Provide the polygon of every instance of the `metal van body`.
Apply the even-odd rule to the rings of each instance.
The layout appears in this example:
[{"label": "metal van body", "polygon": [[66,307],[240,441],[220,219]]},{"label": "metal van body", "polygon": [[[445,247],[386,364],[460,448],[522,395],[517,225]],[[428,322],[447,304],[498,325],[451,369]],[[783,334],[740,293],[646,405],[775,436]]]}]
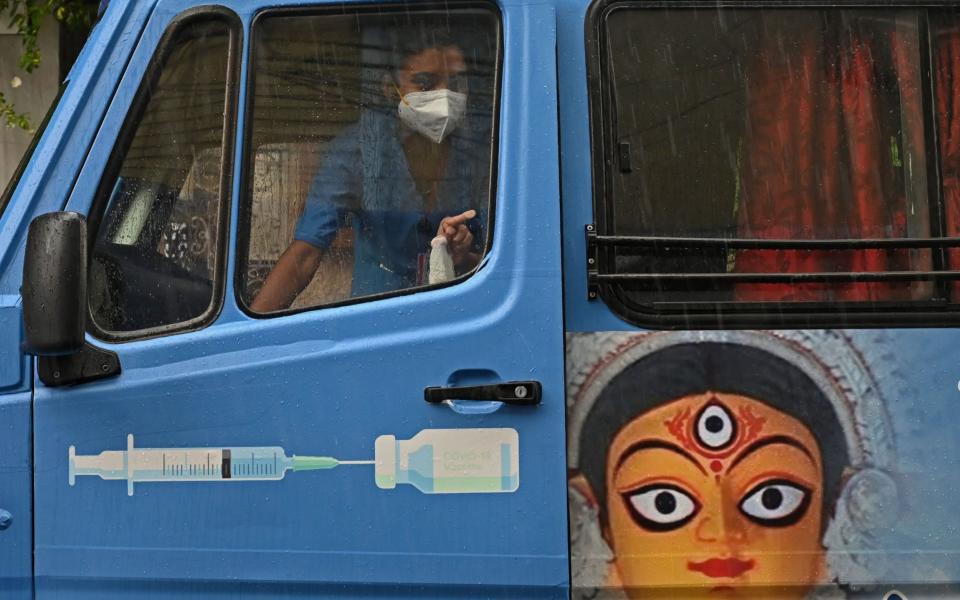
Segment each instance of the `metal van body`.
[{"label": "metal van body", "polygon": [[[829,308],[790,312],[771,305],[751,314],[713,310],[643,315],[619,287],[616,256],[618,230],[602,183],[631,170],[614,168],[642,153],[633,137],[617,157],[602,156],[612,107],[597,98],[611,87],[603,28],[621,3],[575,0],[381,4],[292,0],[113,0],[95,27],[0,217],[0,595],[4,598],[564,598],[825,597],[880,598],[896,588],[903,598],[960,597],[960,533],[954,508],[960,491],[960,436],[952,418],[960,401],[956,319],[950,309],[895,307],[881,314]],[[252,143],[262,132],[253,116],[258,26],[267,19],[292,23],[309,15],[416,13],[419,9],[484,12],[495,25],[496,55],[487,247],[478,268],[449,284],[298,308],[266,317],[248,307],[249,225],[255,173]],[[211,304],[203,313],[142,335],[113,334],[88,324],[85,344],[114,354],[117,362],[60,386],[68,359],[26,354],[24,271],[29,225],[43,214],[65,211],[85,216],[93,234],[104,218],[108,178],[147,88],[176,46],[171,31],[211,17],[230,32],[219,223]],[[836,413],[837,436],[825,444],[811,411],[748,390],[779,390],[769,378],[809,384]],[[797,519],[756,515],[795,493]],[[645,400],[662,379],[647,375],[655,368],[683,391]],[[643,510],[686,510],[683,519],[650,525]],[[686,464],[656,478],[650,463]],[[634,394],[643,412],[611,407]],[[812,481],[789,470],[811,460]],[[761,445],[781,445],[762,467]],[[685,3],[636,3],[652,10]],[[633,515],[629,531],[616,512]],[[697,14],[724,13],[715,3]]]}]

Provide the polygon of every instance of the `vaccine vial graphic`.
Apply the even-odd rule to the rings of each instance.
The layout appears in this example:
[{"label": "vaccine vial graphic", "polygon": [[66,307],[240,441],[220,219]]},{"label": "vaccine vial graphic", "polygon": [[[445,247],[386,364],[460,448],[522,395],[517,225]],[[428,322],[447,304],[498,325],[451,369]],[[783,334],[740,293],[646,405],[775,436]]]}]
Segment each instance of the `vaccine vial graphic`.
[{"label": "vaccine vial graphic", "polygon": [[397,440],[393,435],[381,435],[375,441],[375,484],[382,489],[391,489],[400,484],[410,484],[425,493],[484,493],[515,492],[519,486],[519,439],[516,431],[508,428],[485,429],[441,429],[425,430],[408,440]]}]

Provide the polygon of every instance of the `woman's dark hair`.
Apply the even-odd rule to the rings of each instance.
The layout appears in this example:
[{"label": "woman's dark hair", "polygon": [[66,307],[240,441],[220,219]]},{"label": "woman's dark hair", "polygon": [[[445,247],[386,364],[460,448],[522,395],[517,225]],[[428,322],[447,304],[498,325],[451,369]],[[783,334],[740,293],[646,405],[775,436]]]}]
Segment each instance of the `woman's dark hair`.
[{"label": "woman's dark hair", "polygon": [[391,74],[395,79],[398,71],[402,69],[410,58],[426,50],[433,48],[446,48],[451,47],[460,48],[460,44],[456,42],[450,34],[449,24],[441,21],[418,20],[408,24],[398,27],[391,54],[392,58]]},{"label": "woman's dark hair", "polygon": [[616,375],[600,393],[582,426],[579,442],[579,470],[589,483],[599,505],[601,521],[606,525],[606,472],[609,448],[615,436],[627,424],[651,409],[687,396],[713,392],[746,396],[791,416],[806,425],[817,441],[822,459],[824,513],[830,513],[841,490],[842,476],[849,460],[844,433],[832,405],[822,389],[806,374],[794,365],[764,350],[735,343],[704,342],[677,344],[643,357]]}]

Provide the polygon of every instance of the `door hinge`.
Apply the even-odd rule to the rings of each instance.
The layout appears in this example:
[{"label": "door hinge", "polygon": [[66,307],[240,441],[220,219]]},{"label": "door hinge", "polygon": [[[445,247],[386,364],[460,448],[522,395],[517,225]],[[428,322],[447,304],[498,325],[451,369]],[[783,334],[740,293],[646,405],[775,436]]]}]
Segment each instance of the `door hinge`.
[{"label": "door hinge", "polygon": [[585,228],[586,242],[586,258],[587,284],[588,300],[597,300],[599,293],[598,246],[596,228],[595,224],[587,224]]}]

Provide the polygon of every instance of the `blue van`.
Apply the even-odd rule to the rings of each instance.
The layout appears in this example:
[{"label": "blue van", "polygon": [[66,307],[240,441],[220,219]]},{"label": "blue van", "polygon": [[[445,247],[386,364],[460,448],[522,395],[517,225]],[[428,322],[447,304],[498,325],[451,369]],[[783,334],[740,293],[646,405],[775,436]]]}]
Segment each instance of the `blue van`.
[{"label": "blue van", "polygon": [[0,200],[0,590],[3,599],[90,598],[951,598],[960,597],[959,477],[960,337],[960,14],[951,3],[446,0],[401,3],[301,0],[113,0],[102,15],[26,159]]}]

